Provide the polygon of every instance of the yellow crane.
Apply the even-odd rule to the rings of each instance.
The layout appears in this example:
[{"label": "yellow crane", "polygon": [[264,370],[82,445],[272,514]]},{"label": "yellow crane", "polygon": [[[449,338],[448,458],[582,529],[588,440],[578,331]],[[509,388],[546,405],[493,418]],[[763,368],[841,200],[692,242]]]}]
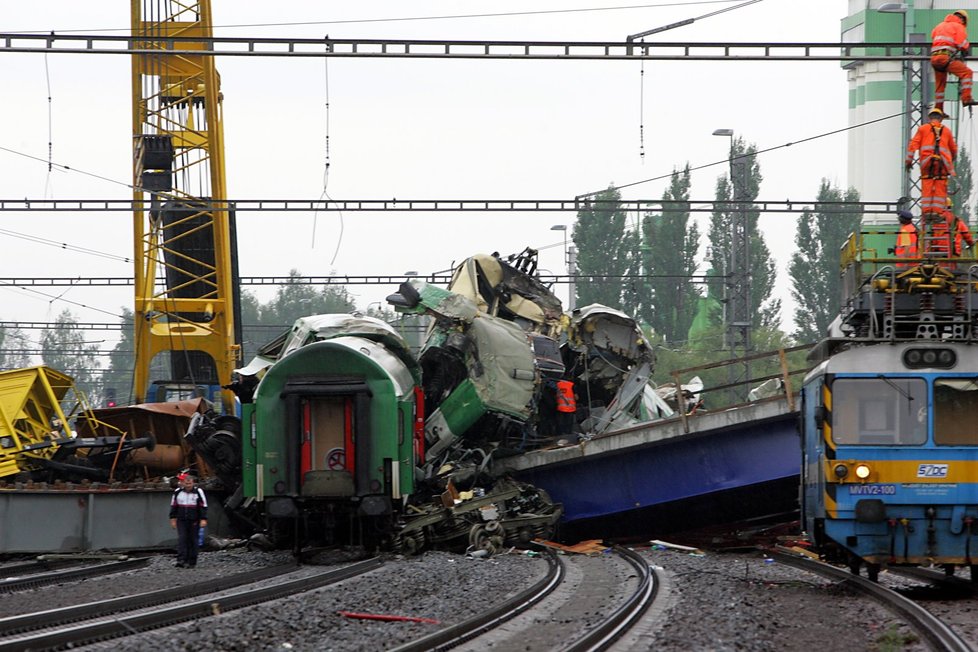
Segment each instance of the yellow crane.
[{"label": "yellow crane", "polygon": [[[213,56],[204,55],[202,43],[181,43],[176,49],[201,49],[202,55],[168,55],[178,37],[213,37],[210,0],[171,2],[131,0],[131,25],[134,47],[152,52],[132,55],[132,102],[134,167],[135,351],[135,402],[147,401],[154,358],[163,352],[170,357],[167,382],[218,388],[229,384],[239,356],[235,285],[232,275],[236,270],[232,213],[227,202],[220,81]],[[235,397],[225,389],[220,393],[225,413],[231,413]]]}]

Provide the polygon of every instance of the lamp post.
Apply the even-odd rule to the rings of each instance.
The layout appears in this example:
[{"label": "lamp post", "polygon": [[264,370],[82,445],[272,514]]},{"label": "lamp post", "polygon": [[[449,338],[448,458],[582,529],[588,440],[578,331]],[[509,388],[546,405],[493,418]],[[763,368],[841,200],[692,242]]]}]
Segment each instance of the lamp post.
[{"label": "lamp post", "polygon": [[568,226],[564,223],[551,226],[550,230],[563,232],[563,245],[564,261],[568,276],[570,277],[568,295],[568,310],[573,311],[576,306],[576,251],[574,247],[568,248],[567,239]]},{"label": "lamp post", "polygon": [[[733,199],[736,205],[731,222],[729,260],[725,283],[726,293],[725,313],[727,342],[731,358],[735,358],[737,343],[741,345],[745,356],[751,352],[751,283],[749,234],[746,201],[750,158],[745,155],[735,156],[734,145],[734,133],[732,129],[715,129],[712,134],[729,138],[730,175]],[[744,395],[745,401],[750,389],[750,363],[744,361],[745,376]],[[731,364],[730,371],[731,385],[736,381],[734,368]]]}]

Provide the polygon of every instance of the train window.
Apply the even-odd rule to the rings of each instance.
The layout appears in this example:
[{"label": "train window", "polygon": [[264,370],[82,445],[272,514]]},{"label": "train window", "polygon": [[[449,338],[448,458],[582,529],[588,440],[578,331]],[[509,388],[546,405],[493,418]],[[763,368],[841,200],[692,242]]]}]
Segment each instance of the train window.
[{"label": "train window", "polygon": [[972,417],[978,409],[978,378],[957,378],[938,378],[934,385],[934,436],[936,445],[978,445],[978,422]]},{"label": "train window", "polygon": [[927,392],[925,380],[918,378],[891,378],[879,376],[872,378],[836,378],[832,384],[832,414],[831,419],[833,442],[844,445],[917,445],[925,443],[927,438]]}]

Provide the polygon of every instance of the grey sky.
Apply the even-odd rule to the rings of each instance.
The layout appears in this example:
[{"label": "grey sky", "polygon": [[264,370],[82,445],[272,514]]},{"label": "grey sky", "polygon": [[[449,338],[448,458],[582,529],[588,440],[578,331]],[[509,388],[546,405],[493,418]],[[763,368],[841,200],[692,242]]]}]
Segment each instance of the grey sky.
[{"label": "grey sky", "polygon": [[[558,199],[665,174],[688,161],[694,166],[726,158],[728,140],[710,135],[715,128],[731,128],[762,149],[846,127],[847,81],[837,62],[650,62],[645,65],[645,161],[639,160],[639,62],[365,60],[223,58],[218,61],[224,99],[228,187],[230,198],[318,198],[323,189],[326,68],[329,78],[331,168],[327,192],[335,199],[516,198]],[[332,266],[341,224],[337,214],[242,214],[238,220],[242,275],[284,275],[293,267],[305,274],[393,274],[439,271],[470,254],[563,244],[552,224],[572,224],[574,214],[346,214],[341,245]],[[125,55],[49,55],[54,161],[126,183],[131,179],[130,68]],[[222,35],[257,36],[470,39],[621,40],[629,34],[730,6],[737,3],[691,3],[686,6],[512,17],[222,29]],[[342,20],[651,4],[616,0],[452,2],[292,2],[276,4],[214,0],[213,13],[216,25]],[[837,42],[846,2],[765,1],[659,35],[662,41]],[[44,55],[4,53],[0,74],[3,95],[0,146],[46,159],[49,127]],[[822,177],[844,186],[846,135],[840,134],[762,155],[762,200],[813,199]],[[131,216],[124,214],[6,214],[2,228],[128,257],[132,255]],[[47,165],[0,150],[0,198],[129,198],[128,188],[71,172],[47,172]],[[37,3],[9,3],[0,10],[0,31],[127,28],[128,4],[49,0]],[[5,245],[1,276],[121,276],[131,274],[131,264],[44,246],[0,233]],[[0,320],[51,320],[66,306],[82,321],[112,320],[109,314],[2,287]],[[783,215],[762,216],[762,230],[783,271],[793,248],[795,217]],[[70,289],[63,297],[114,314],[132,303],[131,289]],[[693,173],[693,199],[710,199],[723,165]],[[393,287],[350,287],[362,308],[393,291]],[[661,198],[665,180],[626,189],[625,198]],[[541,268],[563,273],[561,245],[542,250]],[[787,276],[782,274],[780,287],[786,328],[792,328]],[[253,288],[265,300],[271,291]]]}]

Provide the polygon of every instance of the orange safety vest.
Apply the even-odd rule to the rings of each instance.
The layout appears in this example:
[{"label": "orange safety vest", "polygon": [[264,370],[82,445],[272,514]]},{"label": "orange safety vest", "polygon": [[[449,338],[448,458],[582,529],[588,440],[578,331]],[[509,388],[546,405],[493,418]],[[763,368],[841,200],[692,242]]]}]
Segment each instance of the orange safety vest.
[{"label": "orange safety vest", "polygon": [[957,152],[957,146],[950,129],[946,128],[939,120],[931,120],[928,124],[920,126],[909,143],[906,159],[907,164],[913,163],[915,152],[919,151],[921,170],[922,176],[929,178],[944,178],[950,175],[954,175],[954,162]]},{"label": "orange safety vest", "polygon": [[[894,251],[897,258],[917,258],[918,254],[917,241],[918,243],[917,228],[912,224],[903,224],[900,229],[897,236],[896,246]],[[908,263],[899,264],[898,262],[897,267],[906,267]]]},{"label": "orange safety vest", "polygon": [[950,214],[955,223],[954,252],[954,256],[961,256],[963,249],[962,242],[967,242],[969,247],[974,245],[974,240],[966,223],[952,213]]},{"label": "orange safety vest", "polygon": [[959,17],[952,13],[947,15],[943,21],[932,29],[932,54],[947,50],[954,54],[960,51],[966,51],[969,47],[967,36],[967,29]]},{"label": "orange safety vest", "polygon": [[557,381],[557,386],[556,399],[557,403],[556,408],[558,412],[571,413],[576,412],[576,400],[574,395],[573,382],[565,380]]}]

